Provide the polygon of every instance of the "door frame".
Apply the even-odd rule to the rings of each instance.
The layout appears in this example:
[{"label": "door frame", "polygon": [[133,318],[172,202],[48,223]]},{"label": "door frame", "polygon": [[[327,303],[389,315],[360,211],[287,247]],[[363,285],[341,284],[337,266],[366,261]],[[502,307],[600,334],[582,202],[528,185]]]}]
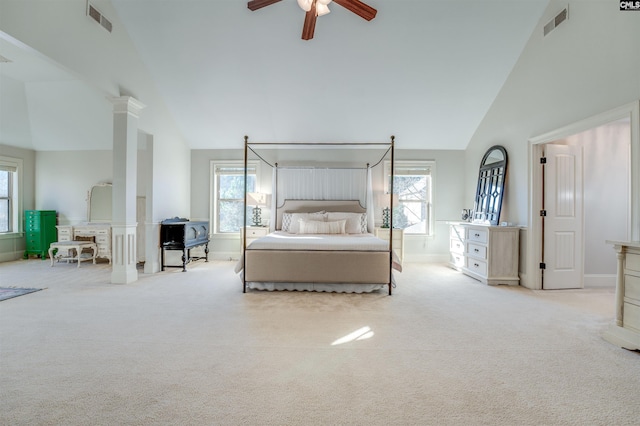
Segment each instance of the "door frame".
[{"label": "door frame", "polygon": [[637,192],[640,188],[640,100],[639,100],[579,121],[529,139],[529,219],[529,241],[526,261],[529,278],[527,287],[538,290],[542,289],[542,274],[539,266],[541,259],[543,230],[539,213],[542,208],[543,189],[542,184],[542,168],[539,163],[544,144],[550,143],[618,120],[628,118],[630,122],[631,141],[630,145],[630,205],[629,226],[631,240],[640,240],[640,197]]}]

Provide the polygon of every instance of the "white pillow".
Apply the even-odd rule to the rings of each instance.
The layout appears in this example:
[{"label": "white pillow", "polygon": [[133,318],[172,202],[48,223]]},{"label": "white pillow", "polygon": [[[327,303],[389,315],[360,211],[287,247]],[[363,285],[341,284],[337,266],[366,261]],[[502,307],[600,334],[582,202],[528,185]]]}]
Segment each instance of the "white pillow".
[{"label": "white pillow", "polygon": [[[281,230],[287,232],[294,233],[291,230],[292,222],[292,216],[297,213],[285,211],[282,216]],[[308,213],[303,214],[309,214],[313,215],[313,220],[325,220],[325,211],[318,211],[320,212]],[[293,228],[297,229],[297,226]]]},{"label": "white pillow", "polygon": [[345,219],[347,220],[346,227],[346,233],[350,234],[354,234],[367,233],[367,220],[366,213],[340,212],[327,212],[327,220],[330,221]]},{"label": "white pillow", "polygon": [[308,221],[300,218],[299,223],[299,234],[345,234],[345,225],[347,221],[346,219],[337,221],[324,222],[318,221]]},{"label": "white pillow", "polygon": [[326,213],[319,212],[317,213],[291,213],[291,220],[289,228],[286,232],[293,233],[299,233],[299,220],[314,221],[318,221],[322,222],[326,221]]}]

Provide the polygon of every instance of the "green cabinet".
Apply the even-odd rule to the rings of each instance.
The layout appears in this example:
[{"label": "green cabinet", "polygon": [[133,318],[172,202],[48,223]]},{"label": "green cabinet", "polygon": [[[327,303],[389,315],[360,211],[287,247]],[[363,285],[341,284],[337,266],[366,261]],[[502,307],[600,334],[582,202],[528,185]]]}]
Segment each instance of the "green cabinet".
[{"label": "green cabinet", "polygon": [[44,259],[46,258],[50,244],[57,241],[56,216],[56,211],[52,210],[25,210],[25,217],[26,249],[23,257],[27,259],[29,255],[37,255]]}]

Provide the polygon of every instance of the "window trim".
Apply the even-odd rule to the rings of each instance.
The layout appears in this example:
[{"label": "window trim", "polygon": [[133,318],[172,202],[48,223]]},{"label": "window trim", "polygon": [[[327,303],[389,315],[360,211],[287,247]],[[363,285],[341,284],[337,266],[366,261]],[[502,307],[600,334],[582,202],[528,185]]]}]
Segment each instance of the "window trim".
[{"label": "window trim", "polygon": [[[241,234],[238,232],[218,232],[218,200],[216,174],[217,168],[222,167],[244,168],[244,160],[210,160],[210,213],[211,233],[217,236],[233,236],[234,238]],[[256,181],[256,191],[259,192],[260,184],[260,161],[247,161],[247,167],[255,169]]]},{"label": "window trim", "polygon": [[7,232],[0,232],[0,239],[8,238],[12,238],[19,234],[23,233],[22,209],[23,203],[23,180],[24,159],[5,156],[0,155],[0,168],[2,168],[13,172],[14,174],[12,181],[12,193],[10,202],[11,208],[11,230]]},{"label": "window trim", "polygon": [[[430,200],[426,201],[428,211],[429,209],[427,226],[429,231],[425,233],[409,233],[404,236],[410,236],[435,237],[435,219],[436,177],[436,160],[394,160],[394,177],[402,175],[401,170],[413,168],[422,169],[426,168],[431,181],[431,186],[430,190],[431,194]],[[385,194],[389,194],[389,189],[391,166],[390,160],[385,160],[384,165],[384,180],[383,189]]]}]

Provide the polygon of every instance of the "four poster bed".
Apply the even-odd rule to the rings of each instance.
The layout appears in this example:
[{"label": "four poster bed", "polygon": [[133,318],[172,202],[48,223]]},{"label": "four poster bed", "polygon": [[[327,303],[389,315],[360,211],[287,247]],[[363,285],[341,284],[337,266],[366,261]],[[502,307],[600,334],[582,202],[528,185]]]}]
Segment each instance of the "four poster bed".
[{"label": "four poster bed", "polygon": [[[240,273],[243,284],[243,293],[248,289],[267,290],[292,290],[359,293],[387,289],[390,296],[394,285],[393,270],[402,270],[389,242],[376,237],[372,234],[374,221],[371,182],[371,167],[361,168],[366,182],[354,191],[359,194],[366,187],[366,192],[356,199],[326,199],[349,195],[350,188],[332,197],[325,194],[319,199],[304,199],[306,193],[318,197],[318,181],[327,186],[346,186],[344,175],[334,178],[330,169],[322,168],[323,179],[314,176],[312,190],[297,191],[294,199],[286,198],[291,194],[280,194],[287,189],[282,183],[284,177],[297,181],[304,180],[299,173],[308,176],[318,169],[298,168],[287,173],[276,163],[274,167],[273,192],[270,233],[247,244],[246,233],[243,233],[243,254],[236,267],[236,272]],[[394,137],[389,144],[339,144],[343,146],[366,145],[386,145],[385,156],[390,153],[392,165]],[[247,168],[248,149],[254,152],[252,145],[272,145],[251,143],[245,138],[245,172]],[[247,207],[247,179],[245,174],[245,224]],[[255,153],[261,160],[266,162],[260,155]]]}]

